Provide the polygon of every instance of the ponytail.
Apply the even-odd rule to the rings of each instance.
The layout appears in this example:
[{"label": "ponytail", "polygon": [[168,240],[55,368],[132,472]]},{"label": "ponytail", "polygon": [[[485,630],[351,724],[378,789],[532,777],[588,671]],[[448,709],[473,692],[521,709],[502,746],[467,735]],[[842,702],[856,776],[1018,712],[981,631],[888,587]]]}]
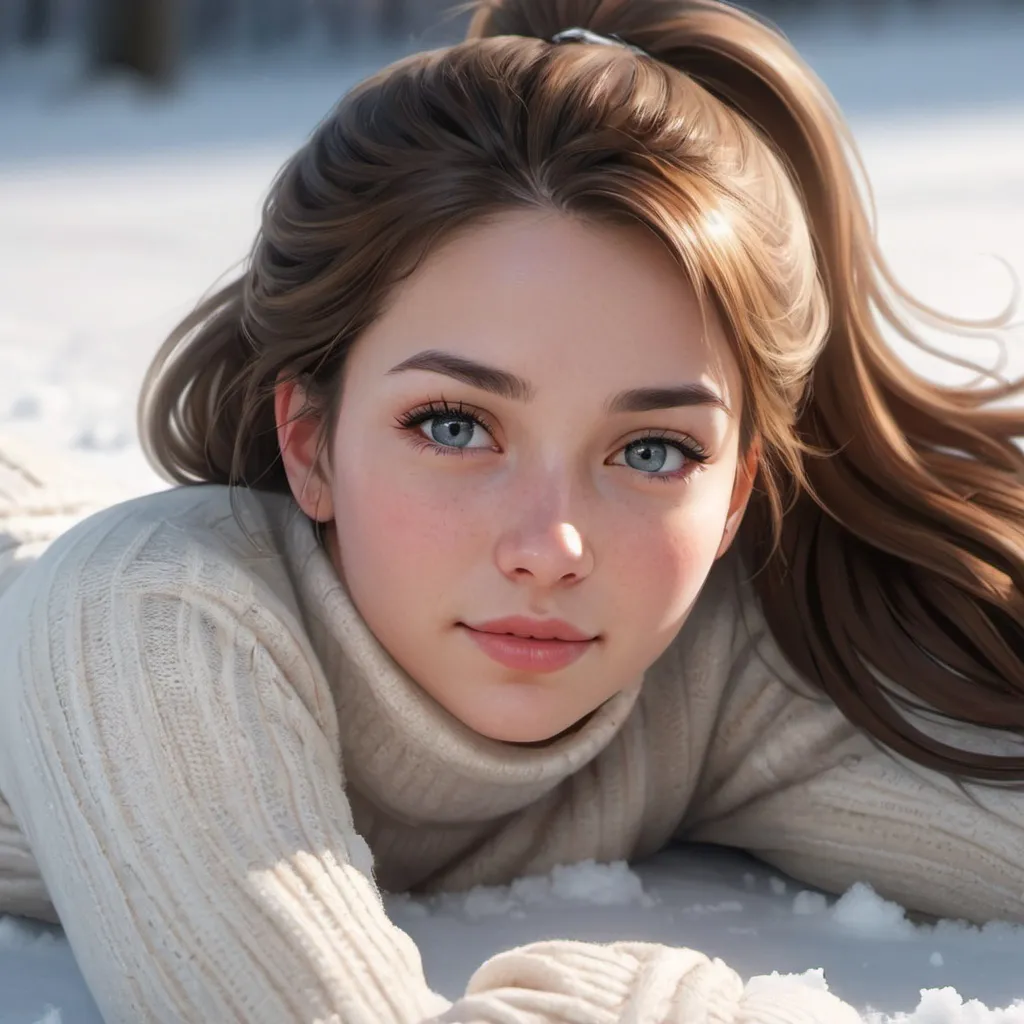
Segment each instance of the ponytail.
[{"label": "ponytail", "polygon": [[926,734],[903,712],[922,706],[949,720],[1018,733],[1024,730],[1024,461],[1014,439],[1024,436],[1024,412],[991,405],[1022,392],[1022,380],[969,388],[940,386],[914,373],[898,359],[881,332],[884,323],[909,342],[933,353],[917,332],[925,325],[972,336],[1008,323],[1009,312],[987,322],[964,322],[931,310],[900,287],[882,258],[860,192],[863,176],[850,136],[827,90],[779,33],[748,14],[712,0],[487,0],[479,5],[469,35],[532,35],[544,39],[573,26],[623,39],[690,77],[752,124],[786,165],[806,212],[831,313],[828,337],[813,372],[795,430],[804,453],[801,474],[793,474],[779,534],[773,528],[773,503],[762,480],[739,535],[769,627],[783,654],[857,725],[890,749],[931,768],[966,778],[993,781],[1024,781],[1024,758],[965,751]]}]

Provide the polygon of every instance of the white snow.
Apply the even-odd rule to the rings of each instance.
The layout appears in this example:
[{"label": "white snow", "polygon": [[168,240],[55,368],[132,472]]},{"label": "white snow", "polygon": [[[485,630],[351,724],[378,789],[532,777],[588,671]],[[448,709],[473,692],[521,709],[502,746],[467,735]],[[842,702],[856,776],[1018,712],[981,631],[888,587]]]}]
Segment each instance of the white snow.
[{"label": "white snow", "polygon": [[8,916],[0,917],[0,951],[44,951],[49,949],[60,939],[51,931],[42,931],[23,920]]},{"label": "white snow", "polygon": [[[356,61],[292,56],[259,70],[239,60],[202,69],[169,101],[139,94],[120,83],[75,90],[65,54],[32,59],[7,52],[0,62],[0,427],[72,453],[80,467],[109,478],[128,495],[162,486],[141,460],[134,429],[134,400],[141,374],[164,333],[245,254],[256,226],[260,201],[276,169],[348,84],[381,61],[372,55]],[[419,945],[431,985],[454,998],[484,957],[518,944],[553,937],[608,941],[634,939],[692,946],[724,960],[758,986],[805,984],[829,989],[860,1009],[867,1024],[1024,1024],[1024,930],[998,921],[977,929],[960,922],[917,924],[866,885],[856,885],[838,899],[814,892],[737,852],[697,847],[670,851],[639,865],[585,863],[501,887],[424,899],[388,897],[389,912]],[[923,30],[905,24],[877,32],[824,25],[796,39],[849,112],[875,188],[881,242],[905,284],[952,313],[990,315],[1010,296],[1012,280],[994,253],[1024,276],[1024,16],[1005,11]],[[0,917],[0,1024],[97,1024],[100,1019],[59,927]],[[958,374],[921,353],[909,353],[914,366],[955,379]],[[996,347],[958,342],[957,350],[991,363]],[[1010,369],[1021,369],[1021,333],[1010,332]]]},{"label": "white snow", "polygon": [[952,987],[922,991],[919,1004],[911,1014],[899,1013],[891,1017],[870,1011],[865,1017],[866,1024],[1024,1024],[1024,1002],[1017,1002],[1012,1006],[991,1010],[977,1000],[965,1001]]},{"label": "white snow", "polygon": [[804,890],[797,893],[793,900],[792,908],[795,915],[802,916],[818,915],[827,912],[828,902],[822,893]]},{"label": "white snow", "polygon": [[864,883],[857,883],[844,894],[832,908],[831,913],[834,922],[848,931],[869,938],[896,940],[911,939],[915,937],[915,927],[906,917],[905,910],[896,903],[882,899],[870,886]]},{"label": "white snow", "polygon": [[521,916],[526,907],[548,905],[555,901],[606,907],[636,905],[647,907],[655,905],[653,899],[645,893],[639,876],[623,861],[602,865],[589,860],[575,865],[555,867],[549,875],[521,877],[506,887],[477,887],[464,894],[436,896],[432,904],[464,915],[470,920],[509,913]]},{"label": "white snow", "polygon": [[[1024,926],[972,927],[958,921],[914,925],[902,909],[859,882],[838,899],[804,889],[794,901],[778,891],[778,877],[741,854],[709,848],[671,850],[642,865],[584,863],[556,868],[550,876],[525,879],[503,887],[479,887],[468,893],[425,898],[389,897],[390,916],[419,943],[429,977],[442,992],[454,996],[464,978],[483,957],[513,945],[555,935],[592,942],[631,938],[690,945],[724,959],[749,979],[754,990],[805,985],[831,991],[862,1009],[865,1024],[1024,1024],[1024,1002],[1017,1001],[1021,959],[1024,955]],[[943,984],[942,966],[957,977],[957,986]],[[611,915],[606,911],[611,903],[621,908]],[[986,1007],[980,993],[992,993]]]}]

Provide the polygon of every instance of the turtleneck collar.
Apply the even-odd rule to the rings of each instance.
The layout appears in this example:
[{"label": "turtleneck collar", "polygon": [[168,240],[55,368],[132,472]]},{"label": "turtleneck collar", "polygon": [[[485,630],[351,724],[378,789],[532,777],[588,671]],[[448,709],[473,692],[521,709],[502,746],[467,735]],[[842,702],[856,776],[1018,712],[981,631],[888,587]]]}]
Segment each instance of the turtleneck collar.
[{"label": "turtleneck collar", "polygon": [[409,822],[452,823],[488,820],[519,810],[542,796],[592,760],[608,746],[631,713],[640,689],[624,690],[600,707],[580,728],[543,746],[527,747],[489,739],[471,730],[439,705],[390,657],[363,620],[325,551],[318,542],[311,524],[293,504],[282,529],[286,557],[298,592],[306,626],[335,698],[347,782],[380,808]]}]

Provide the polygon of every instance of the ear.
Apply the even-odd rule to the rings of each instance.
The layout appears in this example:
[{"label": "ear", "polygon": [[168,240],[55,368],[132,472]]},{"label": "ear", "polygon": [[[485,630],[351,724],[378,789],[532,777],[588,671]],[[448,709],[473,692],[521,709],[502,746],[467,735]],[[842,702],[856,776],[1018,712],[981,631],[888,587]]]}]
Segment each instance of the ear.
[{"label": "ear", "polygon": [[762,447],[760,438],[755,438],[739,461],[727,518],[720,545],[715,558],[721,558],[730,548],[736,536],[751,495],[760,462]]},{"label": "ear", "polygon": [[333,521],[334,514],[330,475],[323,468],[323,453],[319,451],[323,421],[321,416],[308,410],[306,392],[298,382],[281,373],[275,388],[274,405],[278,440],[284,467],[291,491],[302,511],[311,519],[318,522]]}]

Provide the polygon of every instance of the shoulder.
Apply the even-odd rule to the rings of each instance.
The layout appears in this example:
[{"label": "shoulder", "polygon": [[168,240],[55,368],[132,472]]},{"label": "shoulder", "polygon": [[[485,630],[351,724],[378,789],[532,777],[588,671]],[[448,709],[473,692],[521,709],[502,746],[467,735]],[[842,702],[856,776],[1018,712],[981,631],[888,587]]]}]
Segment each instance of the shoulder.
[{"label": "shoulder", "polygon": [[129,686],[159,690],[165,700],[175,691],[195,693],[210,679],[241,668],[254,679],[280,675],[329,735],[334,727],[323,713],[331,702],[304,618],[287,552],[299,531],[309,532],[305,547],[315,546],[311,525],[288,497],[205,484],[173,489],[118,504],[92,515],[58,538],[0,599],[0,679],[54,680],[53,685],[80,685],[90,692],[117,665],[132,678]]},{"label": "shoulder", "polygon": [[144,593],[199,596],[216,594],[252,599],[256,592],[287,592],[291,586],[283,563],[284,532],[303,526],[297,509],[286,496],[213,485],[203,485],[170,489],[119,503],[89,516],[55,539],[3,597],[9,607],[46,594],[50,604],[74,595],[76,602],[115,592],[122,596]]}]

